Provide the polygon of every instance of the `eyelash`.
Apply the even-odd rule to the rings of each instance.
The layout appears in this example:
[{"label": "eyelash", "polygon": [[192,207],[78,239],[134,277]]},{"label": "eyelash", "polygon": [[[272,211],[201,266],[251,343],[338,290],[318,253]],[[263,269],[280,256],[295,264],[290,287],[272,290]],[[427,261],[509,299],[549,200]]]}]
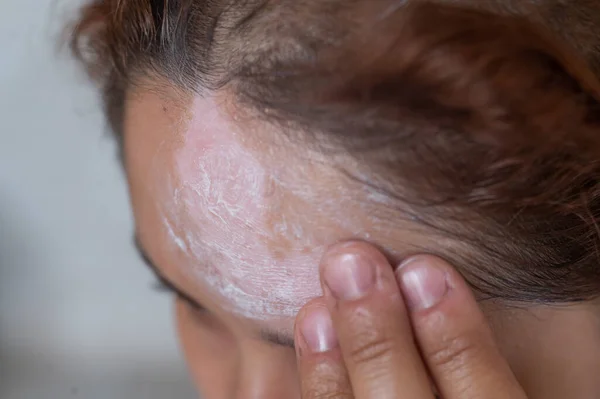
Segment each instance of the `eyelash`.
[{"label": "eyelash", "polygon": [[183,295],[169,283],[163,279],[157,278],[152,287],[156,291],[162,293],[166,293],[172,295],[186,303],[192,309],[197,312],[204,313],[208,313],[208,310],[196,303],[186,296]]}]

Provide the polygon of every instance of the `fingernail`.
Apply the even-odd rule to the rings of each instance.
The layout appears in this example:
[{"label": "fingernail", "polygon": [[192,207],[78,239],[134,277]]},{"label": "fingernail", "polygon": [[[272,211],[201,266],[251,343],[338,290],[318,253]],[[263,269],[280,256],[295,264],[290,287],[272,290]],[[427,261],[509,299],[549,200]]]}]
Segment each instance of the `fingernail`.
[{"label": "fingernail", "polygon": [[410,308],[415,311],[429,309],[439,304],[448,291],[446,275],[444,271],[424,260],[412,259],[400,266],[396,272],[396,275],[406,300]]},{"label": "fingernail", "polygon": [[320,353],[329,351],[337,346],[337,337],[334,330],[331,317],[327,309],[323,308],[316,308],[309,311],[309,312],[301,321],[300,331],[309,350],[314,353]]},{"label": "fingernail", "polygon": [[337,256],[329,261],[324,270],[324,281],[334,296],[339,300],[355,300],[364,297],[371,289],[374,284],[375,278],[375,266],[366,258],[357,254],[343,254]]}]

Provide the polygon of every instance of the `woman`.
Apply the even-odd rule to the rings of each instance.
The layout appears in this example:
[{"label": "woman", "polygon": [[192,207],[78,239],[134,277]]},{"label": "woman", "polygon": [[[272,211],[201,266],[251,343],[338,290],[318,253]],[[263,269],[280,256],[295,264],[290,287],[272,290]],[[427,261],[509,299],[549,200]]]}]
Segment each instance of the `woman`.
[{"label": "woman", "polygon": [[[108,117],[123,146],[139,247],[161,280],[178,295],[177,316],[182,345],[195,380],[206,398],[319,398],[431,398],[435,389],[445,398],[595,398],[600,394],[597,372],[600,367],[598,228],[600,213],[600,86],[590,69],[561,38],[585,55],[594,55],[598,43],[589,27],[599,7],[584,2],[562,10],[555,2],[475,2],[482,10],[421,2],[408,5],[390,0],[199,1],[99,0],[86,7],[74,39],[75,50],[104,88]],[[539,21],[555,28],[552,34],[537,26]],[[458,266],[458,275],[441,258]],[[384,255],[357,239],[376,245]],[[473,298],[461,276],[473,287]]]}]

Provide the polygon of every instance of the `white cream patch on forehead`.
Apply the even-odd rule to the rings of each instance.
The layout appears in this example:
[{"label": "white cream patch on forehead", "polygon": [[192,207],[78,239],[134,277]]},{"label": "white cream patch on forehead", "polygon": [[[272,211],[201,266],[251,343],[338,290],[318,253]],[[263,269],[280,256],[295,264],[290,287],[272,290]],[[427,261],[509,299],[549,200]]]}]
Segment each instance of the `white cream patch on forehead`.
[{"label": "white cream patch on forehead", "polygon": [[164,228],[173,250],[180,252],[185,260],[184,271],[223,298],[230,310],[248,318],[263,320],[281,317],[295,317],[300,308],[310,299],[321,295],[318,269],[320,259],[326,247],[342,239],[355,238],[370,239],[364,228],[364,216],[350,207],[356,202],[327,162],[304,156],[285,154],[289,149],[277,149],[272,143],[262,142],[250,129],[243,131],[234,125],[213,98],[196,99],[192,107],[192,118],[174,150],[167,155],[172,166],[154,172],[165,179],[159,183],[159,198]]},{"label": "white cream patch on forehead", "polygon": [[246,317],[257,319],[294,316],[302,305],[311,298],[321,294],[318,273],[319,252],[312,248],[315,244],[305,232],[303,226],[285,215],[285,199],[277,187],[277,183],[251,152],[243,146],[244,138],[234,131],[212,99],[200,99],[195,102],[191,122],[172,158],[175,173],[164,177],[167,189],[161,196],[164,226],[171,240],[189,263],[185,268],[230,303],[231,309]]}]

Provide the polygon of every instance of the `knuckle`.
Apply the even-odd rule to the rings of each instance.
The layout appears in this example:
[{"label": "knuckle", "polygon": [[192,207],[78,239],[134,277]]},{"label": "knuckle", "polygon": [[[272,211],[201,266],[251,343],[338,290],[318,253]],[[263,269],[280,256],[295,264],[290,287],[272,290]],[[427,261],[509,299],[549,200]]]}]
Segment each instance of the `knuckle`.
[{"label": "knuckle", "polygon": [[302,399],[348,399],[352,398],[352,393],[343,391],[329,391],[325,392],[320,388],[314,387],[316,388],[309,388],[302,394]]},{"label": "knuckle", "polygon": [[337,362],[324,361],[312,365],[308,371],[302,374],[301,380],[302,390],[302,399],[352,399],[351,386],[347,379],[345,369],[342,369]]},{"label": "knuckle", "polygon": [[392,356],[395,346],[393,341],[386,337],[364,337],[361,339],[357,339],[356,343],[349,349],[349,357],[356,365],[368,364],[381,359],[389,358]]},{"label": "knuckle", "polygon": [[469,335],[462,335],[444,339],[439,346],[425,353],[425,356],[428,360],[430,367],[452,371],[462,367],[468,360],[476,357],[480,349],[473,337]]}]

